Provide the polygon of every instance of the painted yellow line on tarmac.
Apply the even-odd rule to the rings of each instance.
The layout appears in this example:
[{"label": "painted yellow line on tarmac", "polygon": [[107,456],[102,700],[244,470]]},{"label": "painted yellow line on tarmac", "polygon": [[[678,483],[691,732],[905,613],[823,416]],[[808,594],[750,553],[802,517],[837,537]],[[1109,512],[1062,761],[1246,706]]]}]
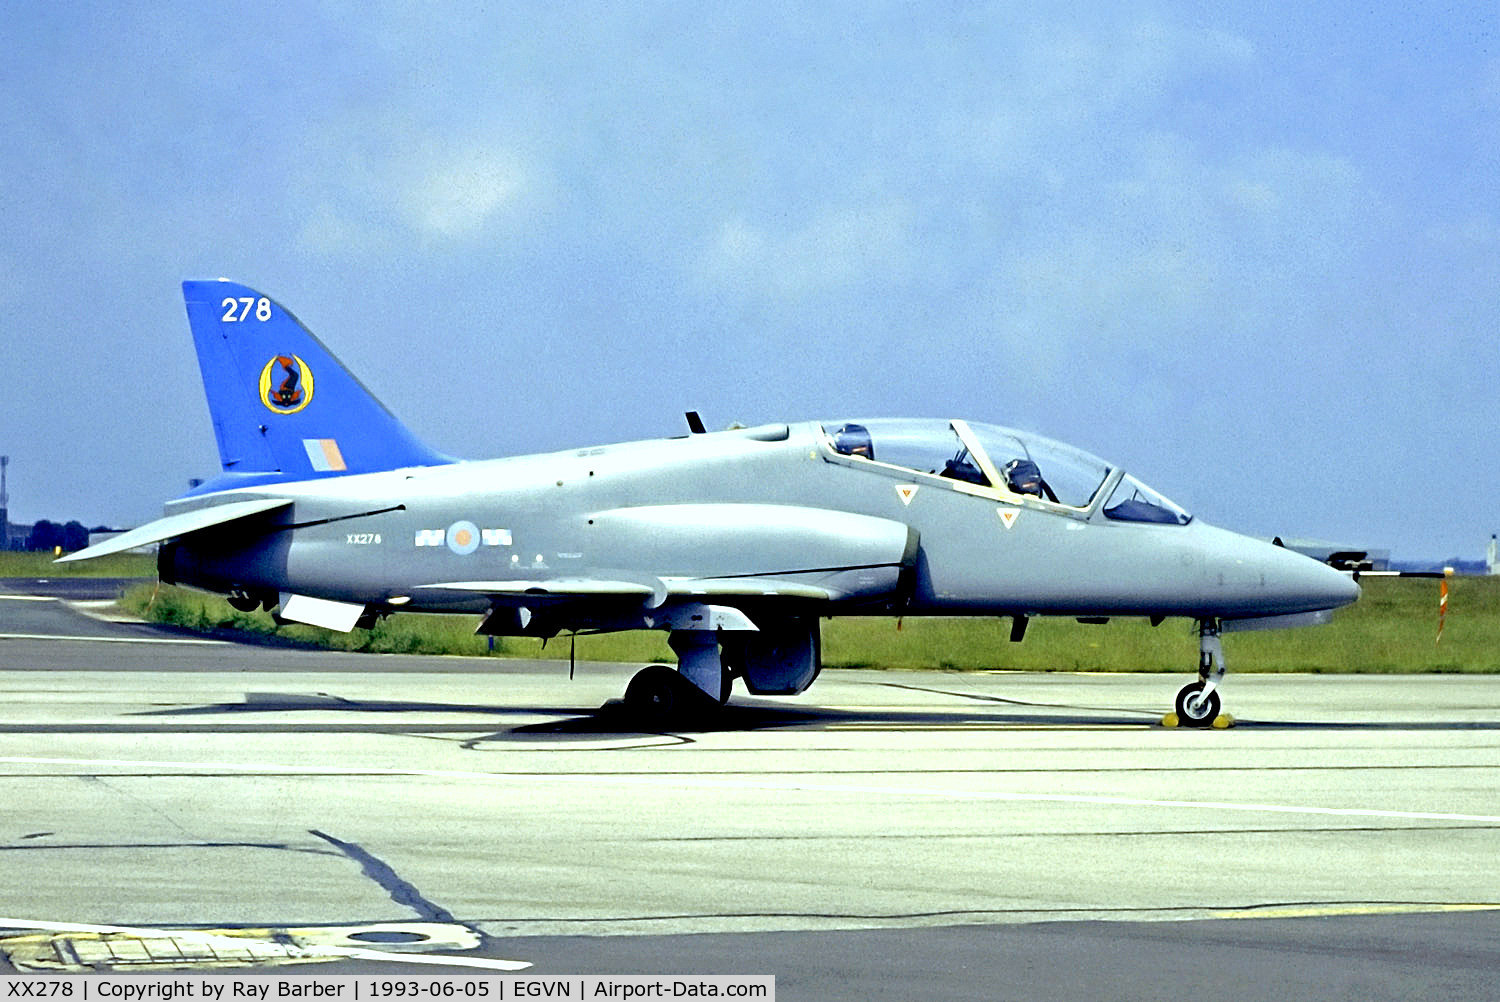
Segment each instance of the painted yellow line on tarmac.
[{"label": "painted yellow line on tarmac", "polygon": [[1092,724],[1086,723],[1059,724],[1045,723],[1009,723],[976,722],[944,724],[856,723],[826,725],[826,730],[857,731],[909,731],[914,732],[937,731],[995,731],[1078,730],[1146,730],[1156,726],[1150,723],[1133,724],[1107,723]]},{"label": "painted yellow line on tarmac", "polygon": [[1500,910],[1500,903],[1422,903],[1400,904],[1337,904],[1273,907],[1218,911],[1210,913],[1211,918],[1240,919],[1329,917],[1365,915],[1394,915],[1491,911]]}]

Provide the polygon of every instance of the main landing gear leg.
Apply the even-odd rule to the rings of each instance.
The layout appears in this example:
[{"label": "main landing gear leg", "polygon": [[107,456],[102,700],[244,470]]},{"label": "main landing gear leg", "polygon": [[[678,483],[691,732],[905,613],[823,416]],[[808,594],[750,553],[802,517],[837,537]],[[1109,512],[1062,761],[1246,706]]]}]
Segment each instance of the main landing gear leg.
[{"label": "main landing gear leg", "polygon": [[1199,681],[1186,686],[1177,693],[1175,704],[1177,720],[1183,727],[1211,727],[1220,713],[1221,701],[1218,689],[1226,671],[1221,642],[1221,625],[1218,619],[1208,618],[1199,621]]}]

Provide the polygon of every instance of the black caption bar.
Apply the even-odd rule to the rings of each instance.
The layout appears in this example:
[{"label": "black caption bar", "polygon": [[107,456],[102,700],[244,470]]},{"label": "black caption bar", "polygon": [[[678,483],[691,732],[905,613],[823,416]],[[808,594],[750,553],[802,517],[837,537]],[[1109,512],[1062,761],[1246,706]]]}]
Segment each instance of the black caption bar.
[{"label": "black caption bar", "polygon": [[260,973],[237,975],[209,975],[132,973],[127,975],[101,974],[0,976],[0,1002],[40,998],[56,1002],[267,1002],[296,999],[324,1002],[429,1002],[435,1000],[483,1002],[546,999],[576,1002],[682,999],[735,999],[775,1002],[775,977],[771,975],[432,975],[374,976]]}]

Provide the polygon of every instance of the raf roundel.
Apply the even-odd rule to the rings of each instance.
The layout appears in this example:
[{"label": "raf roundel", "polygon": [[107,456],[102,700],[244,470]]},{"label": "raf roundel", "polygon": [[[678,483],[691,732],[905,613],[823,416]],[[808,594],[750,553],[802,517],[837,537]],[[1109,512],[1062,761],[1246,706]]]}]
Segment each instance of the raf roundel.
[{"label": "raf roundel", "polygon": [[312,399],[314,388],[313,373],[300,356],[293,354],[280,354],[271,358],[262,369],[259,381],[259,398],[262,404],[274,413],[285,415],[297,413],[306,407]]},{"label": "raf roundel", "polygon": [[479,547],[481,540],[481,534],[479,529],[474,523],[465,520],[456,522],[448,528],[445,535],[448,547],[456,554],[465,556],[473,553]]}]

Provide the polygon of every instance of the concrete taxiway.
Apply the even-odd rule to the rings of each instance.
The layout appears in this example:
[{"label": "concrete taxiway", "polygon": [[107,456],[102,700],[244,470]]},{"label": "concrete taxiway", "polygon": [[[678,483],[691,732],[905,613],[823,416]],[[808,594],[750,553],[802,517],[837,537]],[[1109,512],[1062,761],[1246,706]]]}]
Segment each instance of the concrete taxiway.
[{"label": "concrete taxiway", "polygon": [[1240,723],[1229,731],[1168,730],[1157,725],[1181,676],[831,671],[798,699],[737,698],[709,729],[641,733],[613,706],[633,667],[585,664],[569,682],[566,663],[347,655],[214,643],[149,627],[98,623],[58,601],[0,597],[0,938],[0,954],[23,966],[49,950],[119,969],[144,969],[153,949],[234,960],[236,943],[282,944],[349,965],[401,966],[357,951],[507,959],[556,972],[777,973],[782,998],[987,997],[1204,995],[1245,1000],[1335,984],[1368,999],[1500,987],[1500,679],[1488,677],[1229,676],[1225,701]]}]

